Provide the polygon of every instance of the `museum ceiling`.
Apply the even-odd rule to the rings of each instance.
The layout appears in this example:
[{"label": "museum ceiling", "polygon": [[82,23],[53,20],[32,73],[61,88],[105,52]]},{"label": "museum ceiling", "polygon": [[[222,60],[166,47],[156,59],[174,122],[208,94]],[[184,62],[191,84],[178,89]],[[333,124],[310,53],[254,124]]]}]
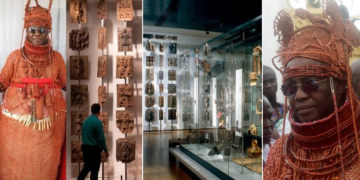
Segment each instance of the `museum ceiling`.
[{"label": "museum ceiling", "polygon": [[248,21],[253,19],[261,14],[261,0],[256,0],[252,1],[252,7],[242,1],[236,0],[221,1],[215,0],[144,0],[143,6],[144,25],[149,26],[157,26],[173,28],[190,29],[194,30],[218,32],[226,32]]}]

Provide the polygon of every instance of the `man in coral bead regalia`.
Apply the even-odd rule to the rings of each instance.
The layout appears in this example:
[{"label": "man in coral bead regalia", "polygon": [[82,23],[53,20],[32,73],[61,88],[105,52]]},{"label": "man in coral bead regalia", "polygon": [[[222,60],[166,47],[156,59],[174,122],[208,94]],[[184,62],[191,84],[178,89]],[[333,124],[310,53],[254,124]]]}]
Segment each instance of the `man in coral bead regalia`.
[{"label": "man in coral bead regalia", "polygon": [[[360,33],[350,20],[343,21],[340,8],[334,0],[323,0],[323,17],[315,17],[303,9],[296,9],[295,14],[302,19],[308,19],[311,24],[295,30],[292,19],[286,11],[280,11],[274,22],[275,34],[279,36],[279,41],[282,46],[278,53],[280,67],[275,67],[282,73],[283,79],[282,92],[286,96],[285,105],[289,102],[290,107],[283,112],[289,111],[289,121],[283,121],[284,125],[289,122],[291,126],[291,133],[280,137],[271,148],[263,172],[264,180],[296,180],[311,179],[315,180],[360,179],[359,139],[360,125],[360,113],[359,102],[351,85],[351,70],[349,66],[349,60],[352,54],[352,50],[360,44]],[[276,64],[274,58],[272,63]]]},{"label": "man in coral bead regalia", "polygon": [[66,88],[66,69],[64,60],[60,54],[52,49],[52,40],[50,36],[52,28],[52,20],[50,12],[51,8],[52,0],[50,0],[48,9],[41,7],[36,0],[36,6],[29,8],[30,0],[28,0],[25,8],[24,27],[25,34],[24,45],[19,49],[14,51],[9,55],[5,64],[0,73],[0,90],[3,94],[3,100],[1,108],[0,123],[0,179],[17,180],[27,179],[28,180],[54,180],[58,178],[61,153],[65,137],[65,125],[66,105],[61,90]]}]

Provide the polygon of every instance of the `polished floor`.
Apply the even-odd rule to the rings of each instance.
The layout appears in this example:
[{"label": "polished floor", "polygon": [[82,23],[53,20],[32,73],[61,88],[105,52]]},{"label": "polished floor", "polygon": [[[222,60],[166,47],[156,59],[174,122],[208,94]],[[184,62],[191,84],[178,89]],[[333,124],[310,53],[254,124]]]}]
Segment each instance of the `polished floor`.
[{"label": "polished floor", "polygon": [[146,180],[191,180],[192,178],[186,174],[186,172],[181,169],[177,163],[170,161],[169,156],[169,139],[173,139],[184,138],[186,137],[187,133],[182,131],[175,131],[171,132],[150,132],[152,133],[144,132],[143,135],[143,159],[144,157],[143,164],[143,179]]}]

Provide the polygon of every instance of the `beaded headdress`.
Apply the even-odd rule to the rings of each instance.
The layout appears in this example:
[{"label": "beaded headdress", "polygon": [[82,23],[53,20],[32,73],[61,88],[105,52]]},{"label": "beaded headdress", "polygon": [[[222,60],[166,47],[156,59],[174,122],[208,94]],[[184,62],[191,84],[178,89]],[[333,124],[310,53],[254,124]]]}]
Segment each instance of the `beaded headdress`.
[{"label": "beaded headdress", "polygon": [[51,13],[50,12],[53,0],[49,0],[49,5],[48,9],[42,7],[38,4],[38,0],[35,0],[36,4],[37,5],[33,7],[29,7],[30,3],[31,0],[28,0],[26,5],[25,8],[24,27],[24,29],[29,27],[33,25],[36,25],[44,27],[48,29],[51,29],[52,23]]},{"label": "beaded headdress", "polygon": [[[303,9],[298,9],[294,11],[299,18],[309,20],[311,24],[295,30],[292,19],[288,13],[284,11],[280,11],[274,21],[274,35],[278,37],[278,41],[281,45],[281,49],[278,51],[278,55],[273,58],[273,63],[276,69],[280,71],[283,77],[283,84],[286,79],[298,76],[319,76],[332,78],[347,78],[347,93],[350,99],[352,119],[354,126],[353,128],[356,136],[357,151],[360,152],[355,120],[354,107],[360,104],[356,98],[351,83],[351,70],[349,67],[349,60],[352,55],[352,50],[360,44],[360,37],[359,32],[352,22],[348,20],[344,22],[341,15],[341,11],[335,0],[323,0],[323,18],[315,17],[307,11]],[[327,64],[326,66],[312,65],[305,65],[293,67],[287,67],[288,62],[297,57],[303,57],[323,62]],[[335,112],[337,120],[337,131],[338,137],[340,140],[340,130],[338,116],[338,109],[336,103],[335,92],[332,91],[334,102]],[[282,66],[277,67],[274,61],[277,57]],[[341,143],[339,139],[340,155],[342,157]],[[285,158],[281,156],[280,161],[280,167]],[[276,177],[280,178],[280,168],[279,168]],[[287,107],[287,97],[285,97],[285,108]],[[341,160],[342,172],[344,172],[343,162]],[[281,139],[284,144],[284,131]],[[286,121],[283,121],[284,130]],[[281,148],[281,154],[283,154],[283,148]],[[284,110],[284,118],[286,113],[286,110]]]}]

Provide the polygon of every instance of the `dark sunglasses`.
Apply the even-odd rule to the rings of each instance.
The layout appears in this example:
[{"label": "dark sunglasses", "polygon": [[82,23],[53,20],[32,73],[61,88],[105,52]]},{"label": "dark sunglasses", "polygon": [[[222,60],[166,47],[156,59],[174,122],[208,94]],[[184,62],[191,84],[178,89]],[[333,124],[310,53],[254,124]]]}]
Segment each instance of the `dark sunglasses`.
[{"label": "dark sunglasses", "polygon": [[44,34],[48,32],[48,29],[41,27],[30,27],[26,30],[29,30],[27,31],[33,34],[35,34],[37,32],[41,33],[39,34]]},{"label": "dark sunglasses", "polygon": [[297,86],[301,86],[301,88],[304,92],[309,93],[313,92],[318,90],[318,83],[323,82],[324,82],[329,79],[325,79],[323,80],[317,81],[314,79],[307,79],[309,80],[305,80],[300,84],[283,84],[281,87],[281,89],[284,95],[287,96],[295,95],[297,91]]}]

